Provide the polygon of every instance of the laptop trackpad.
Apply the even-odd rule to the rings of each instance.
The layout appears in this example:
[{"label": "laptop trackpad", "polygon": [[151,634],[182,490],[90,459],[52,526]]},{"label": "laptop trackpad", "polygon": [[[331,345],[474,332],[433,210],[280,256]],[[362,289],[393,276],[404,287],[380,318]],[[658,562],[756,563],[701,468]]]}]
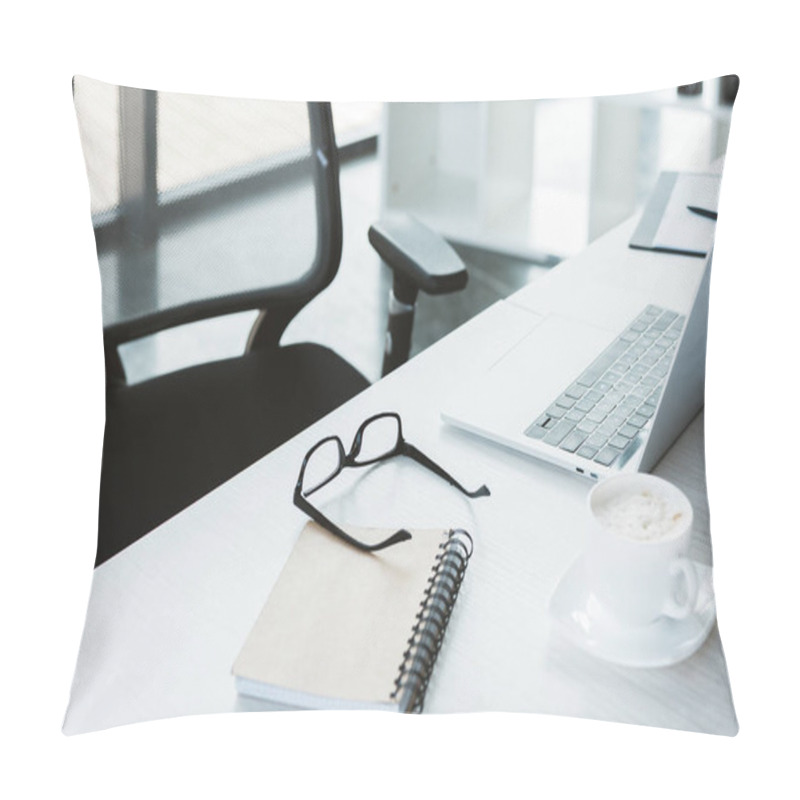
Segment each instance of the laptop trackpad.
[{"label": "laptop trackpad", "polygon": [[612,331],[554,314],[547,317],[497,362],[456,400],[445,412],[445,417],[454,422],[464,424],[473,430],[480,429],[512,435],[521,434],[590,364],[616,337],[619,331]]}]

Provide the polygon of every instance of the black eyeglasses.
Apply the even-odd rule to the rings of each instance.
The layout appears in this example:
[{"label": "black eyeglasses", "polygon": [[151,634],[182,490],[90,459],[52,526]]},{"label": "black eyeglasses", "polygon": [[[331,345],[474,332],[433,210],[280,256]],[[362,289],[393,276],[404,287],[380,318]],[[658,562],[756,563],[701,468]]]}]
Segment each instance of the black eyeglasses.
[{"label": "black eyeglasses", "polygon": [[346,467],[364,467],[400,455],[408,456],[448,482],[468,497],[475,498],[490,495],[489,489],[484,485],[472,492],[466,489],[447,472],[403,438],[401,418],[395,412],[385,412],[371,417],[362,423],[355,436],[350,452],[346,454],[341,439],[337,436],[326,437],[311,448],[304,458],[294,492],[294,504],[316,522],[358,549],[366,551],[377,551],[411,538],[411,534],[405,529],[399,530],[382,542],[374,545],[366,545],[350,536],[313,506],[306,498],[333,480]]}]

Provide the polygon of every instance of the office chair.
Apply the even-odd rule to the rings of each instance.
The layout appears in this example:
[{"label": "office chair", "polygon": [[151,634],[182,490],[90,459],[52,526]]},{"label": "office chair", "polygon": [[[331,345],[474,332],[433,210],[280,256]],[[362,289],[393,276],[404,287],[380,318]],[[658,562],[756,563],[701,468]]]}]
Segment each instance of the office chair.
[{"label": "office chair", "polygon": [[[333,281],[339,267],[342,248],[339,159],[329,103],[284,104],[302,108],[306,142],[301,152],[293,143],[291,158],[274,154],[252,174],[235,170],[216,186],[203,185],[159,192],[155,171],[141,168],[158,150],[155,139],[156,93],[120,87],[120,211],[112,222],[95,226],[104,300],[104,341],[106,376],[106,422],[103,447],[96,565],[100,564],[367,387],[367,379],[331,349],[312,343],[281,345],[282,334],[298,312]],[[370,241],[393,274],[383,371],[385,375],[408,358],[415,300],[419,290],[436,295],[465,287],[468,274],[456,253],[436,234],[409,216],[397,215],[373,224],[368,233]],[[135,383],[128,382],[119,349],[124,344],[183,324],[249,310],[258,312],[242,355],[204,363]],[[259,245],[243,259],[225,218],[231,208],[241,210],[252,197],[267,198],[272,221],[256,237]],[[200,253],[186,233],[188,220],[208,214],[212,243],[204,242]],[[278,260],[295,257],[297,236],[310,240],[305,264],[290,271]],[[81,113],[76,82],[76,103],[88,169],[91,120]],[[288,122],[280,118],[276,127],[280,136]]]}]

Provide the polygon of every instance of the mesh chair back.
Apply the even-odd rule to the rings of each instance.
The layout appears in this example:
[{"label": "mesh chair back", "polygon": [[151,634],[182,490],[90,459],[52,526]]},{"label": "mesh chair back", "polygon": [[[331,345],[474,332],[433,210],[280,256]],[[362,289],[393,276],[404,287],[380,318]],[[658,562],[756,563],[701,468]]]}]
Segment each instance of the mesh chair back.
[{"label": "mesh chair back", "polygon": [[275,307],[281,326],[335,276],[341,252],[341,215],[338,191],[338,166],[329,105],[203,96],[118,87],[81,77],[74,78],[74,97],[88,177],[101,276],[104,330],[117,343],[178,324],[237,311]]}]

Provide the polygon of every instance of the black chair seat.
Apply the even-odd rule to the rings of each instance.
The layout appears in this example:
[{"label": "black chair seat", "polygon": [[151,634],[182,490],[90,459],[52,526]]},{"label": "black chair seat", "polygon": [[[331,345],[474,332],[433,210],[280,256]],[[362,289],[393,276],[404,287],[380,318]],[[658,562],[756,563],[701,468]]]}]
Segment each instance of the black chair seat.
[{"label": "black chair seat", "polygon": [[131,386],[108,388],[100,499],[97,566],[367,387],[367,379],[330,349],[314,344],[301,344],[254,352],[236,358],[199,365]]}]

